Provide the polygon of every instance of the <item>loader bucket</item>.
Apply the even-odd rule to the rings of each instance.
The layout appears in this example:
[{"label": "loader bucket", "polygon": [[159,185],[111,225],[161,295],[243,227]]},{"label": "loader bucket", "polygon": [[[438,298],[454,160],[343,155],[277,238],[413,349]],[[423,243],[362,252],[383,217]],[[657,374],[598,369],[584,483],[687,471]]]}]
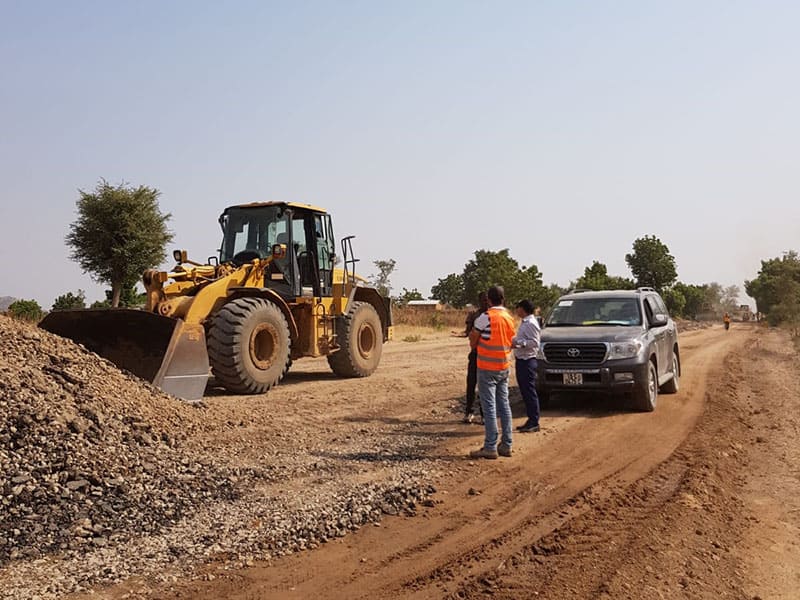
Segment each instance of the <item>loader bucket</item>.
[{"label": "loader bucket", "polygon": [[170,318],[140,310],[126,309],[98,309],[53,311],[42,320],[40,327],[50,332],[73,340],[85,346],[89,350],[109,360],[119,367],[178,397],[191,400],[202,398],[209,375],[209,366],[203,325],[187,325],[183,320]]}]

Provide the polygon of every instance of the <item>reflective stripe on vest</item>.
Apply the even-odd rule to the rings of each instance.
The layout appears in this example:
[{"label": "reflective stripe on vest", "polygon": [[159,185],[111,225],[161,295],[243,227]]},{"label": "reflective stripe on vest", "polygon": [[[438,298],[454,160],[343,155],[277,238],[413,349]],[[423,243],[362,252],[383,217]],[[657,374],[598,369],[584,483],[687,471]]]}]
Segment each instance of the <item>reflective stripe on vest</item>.
[{"label": "reflective stripe on vest", "polygon": [[487,312],[490,322],[490,339],[486,340],[482,338],[478,341],[477,352],[477,367],[482,370],[497,371],[509,370],[510,366],[509,355],[512,349],[512,339],[515,333],[513,319],[505,309],[491,309]]}]

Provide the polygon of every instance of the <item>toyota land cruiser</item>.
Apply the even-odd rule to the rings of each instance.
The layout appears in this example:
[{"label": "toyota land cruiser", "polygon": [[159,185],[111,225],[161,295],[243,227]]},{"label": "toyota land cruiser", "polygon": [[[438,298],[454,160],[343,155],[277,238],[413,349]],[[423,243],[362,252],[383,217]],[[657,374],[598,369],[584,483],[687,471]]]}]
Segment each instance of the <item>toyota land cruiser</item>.
[{"label": "toyota land cruiser", "polygon": [[634,291],[591,291],[575,290],[560,298],[548,315],[542,332],[538,366],[538,392],[544,405],[555,391],[582,391],[632,395],[635,408],[642,411],[651,411],[655,409],[659,392],[674,393],[678,392],[681,367],[677,328],[659,294],[653,288],[640,288]]}]

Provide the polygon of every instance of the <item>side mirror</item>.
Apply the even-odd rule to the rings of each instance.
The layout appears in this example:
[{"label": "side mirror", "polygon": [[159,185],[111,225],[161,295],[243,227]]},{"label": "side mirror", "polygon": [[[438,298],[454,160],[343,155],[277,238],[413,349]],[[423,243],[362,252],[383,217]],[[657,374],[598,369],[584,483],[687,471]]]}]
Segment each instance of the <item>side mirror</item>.
[{"label": "side mirror", "polygon": [[663,327],[669,324],[669,319],[668,315],[661,313],[655,313],[651,321],[651,327]]}]

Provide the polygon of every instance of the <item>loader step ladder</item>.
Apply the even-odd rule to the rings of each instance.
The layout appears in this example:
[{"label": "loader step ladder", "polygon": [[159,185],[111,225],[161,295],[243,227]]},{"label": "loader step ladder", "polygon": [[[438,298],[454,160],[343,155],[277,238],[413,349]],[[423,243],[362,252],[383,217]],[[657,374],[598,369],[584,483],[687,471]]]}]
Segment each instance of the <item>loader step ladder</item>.
[{"label": "loader step ladder", "polygon": [[355,257],[352,245],[352,241],[356,236],[348,236],[341,240],[343,255],[344,279],[344,284],[346,287],[352,277],[352,284],[355,285],[356,281],[355,277],[356,273],[356,263],[360,262],[360,259],[355,258]]}]

